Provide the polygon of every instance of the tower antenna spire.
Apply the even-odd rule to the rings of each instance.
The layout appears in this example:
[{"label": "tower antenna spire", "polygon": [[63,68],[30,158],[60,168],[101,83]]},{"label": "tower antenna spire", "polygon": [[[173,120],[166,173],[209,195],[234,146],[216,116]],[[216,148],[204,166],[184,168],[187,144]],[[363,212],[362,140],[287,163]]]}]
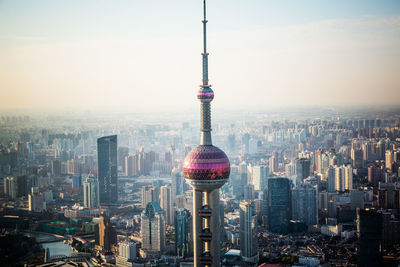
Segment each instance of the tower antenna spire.
[{"label": "tower antenna spire", "polygon": [[208,62],[207,43],[207,38],[206,25],[208,21],[207,22],[206,15],[206,0],[203,0],[203,15],[204,17],[202,23],[203,21],[203,54],[202,52],[203,60],[203,85],[208,85]]}]

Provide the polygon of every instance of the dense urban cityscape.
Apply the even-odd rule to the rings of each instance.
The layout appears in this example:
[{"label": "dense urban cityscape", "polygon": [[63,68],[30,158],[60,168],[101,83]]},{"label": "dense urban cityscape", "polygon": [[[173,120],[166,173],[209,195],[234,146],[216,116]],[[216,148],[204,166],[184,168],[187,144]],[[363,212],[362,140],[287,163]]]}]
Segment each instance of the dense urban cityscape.
[{"label": "dense urban cityscape", "polygon": [[[238,75],[234,79],[240,87],[230,89],[228,97],[244,97],[226,109],[217,101],[212,113],[211,104],[217,95],[209,81],[208,22],[206,0],[202,0],[201,84],[195,95],[201,107],[181,105],[188,102],[179,88],[175,91],[166,85],[147,101],[144,96],[151,93],[151,86],[128,88],[121,96],[129,98],[129,91],[146,106],[145,110],[133,105],[130,109],[110,107],[93,108],[89,105],[104,96],[119,107],[117,88],[124,83],[115,55],[112,73],[83,72],[72,79],[78,85],[96,88],[92,99],[85,99],[83,91],[76,94],[60,89],[65,80],[59,81],[48,72],[53,68],[46,67],[46,79],[54,79],[55,91],[64,92],[60,98],[34,86],[40,78],[6,79],[7,74],[15,75],[24,64],[18,65],[12,59],[1,87],[11,88],[19,80],[26,93],[16,92],[12,102],[27,98],[30,105],[37,96],[59,106],[55,108],[42,103],[39,108],[15,107],[6,100],[1,100],[0,121],[0,266],[82,267],[187,266],[201,267],[236,266],[266,267],[369,266],[400,266],[400,114],[397,78],[379,78],[377,82],[363,86],[356,98],[345,92],[335,76],[335,90],[328,90],[325,84],[304,98],[314,105],[298,99],[286,89],[306,91],[296,80],[324,80],[327,76],[317,77],[315,68],[307,75],[294,73],[305,65],[307,60],[300,64],[293,60],[287,65],[298,64],[296,71],[280,73],[282,81],[293,79],[295,86],[288,84],[275,88],[265,85],[269,93],[285,94],[284,105],[277,100],[276,106],[252,105],[262,94],[249,93]],[[9,48],[21,41],[43,42],[46,51],[60,40],[31,36],[4,37],[4,30],[0,29],[0,40],[14,39]],[[369,24],[365,20],[357,23],[392,30],[400,25],[400,16]],[[160,62],[172,62],[152,54],[145,60],[155,65],[140,74],[150,72],[154,81],[162,78],[152,69]],[[89,104],[87,108],[62,108],[69,95],[74,95],[74,102],[83,100]],[[389,38],[378,44],[379,52],[398,55],[398,49],[389,49],[393,44]],[[340,95],[351,103],[334,102],[324,91]],[[107,89],[87,84],[86,76],[93,76],[98,84],[106,84]],[[357,71],[347,72],[343,80],[356,87],[361,85],[349,80]],[[21,48],[10,48],[24,59],[32,57]],[[91,46],[101,43],[116,44],[121,40],[92,40]],[[8,3],[4,6],[13,12],[27,7]],[[364,106],[360,98],[373,95],[377,99]],[[315,94],[331,104],[313,103]],[[176,82],[194,71],[176,74]],[[358,81],[367,79],[368,73],[364,68]],[[339,33],[357,50],[356,42]],[[340,64],[340,68],[351,62],[352,53],[347,53],[350,59]],[[12,16],[5,18],[0,10],[0,20],[13,21]],[[316,26],[303,36],[311,39],[309,32],[318,31]],[[92,59],[87,62],[90,70],[96,65]],[[259,52],[248,57],[258,57],[252,64],[257,65]],[[135,2],[138,10],[147,4]],[[360,90],[346,85],[348,92]],[[337,21],[323,22],[338,27]],[[74,62],[72,68],[81,68],[80,63]],[[78,45],[67,42],[66,49]],[[122,79],[114,85],[114,75]],[[222,99],[228,103],[232,100],[225,95]],[[210,68],[210,73],[220,73],[217,69]],[[2,95],[8,100],[11,90]],[[41,58],[34,63],[46,65]],[[168,63],[168,72],[176,66]],[[252,67],[251,74],[262,68]],[[112,82],[101,78],[112,76]],[[281,54],[291,54],[278,48]],[[174,102],[163,94],[176,98]],[[158,105],[168,103],[166,109]]]},{"label": "dense urban cityscape", "polygon": [[[192,231],[193,191],[185,181],[182,168],[183,159],[199,140],[199,124],[194,115],[164,114],[103,114],[88,116],[83,119],[81,115],[2,115],[0,121],[2,194],[1,205],[1,262],[6,265],[24,265],[31,266],[60,261],[82,261],[95,266],[110,264],[118,266],[188,266],[193,265],[193,235]],[[276,113],[269,111],[252,112],[216,111],[214,126],[214,142],[226,151],[231,163],[230,179],[220,190],[220,218],[221,266],[320,266],[355,266],[366,262],[378,266],[380,261],[389,266],[398,264],[400,255],[400,222],[399,218],[400,192],[399,176],[400,158],[400,111],[317,109],[310,110],[302,109]]]}]

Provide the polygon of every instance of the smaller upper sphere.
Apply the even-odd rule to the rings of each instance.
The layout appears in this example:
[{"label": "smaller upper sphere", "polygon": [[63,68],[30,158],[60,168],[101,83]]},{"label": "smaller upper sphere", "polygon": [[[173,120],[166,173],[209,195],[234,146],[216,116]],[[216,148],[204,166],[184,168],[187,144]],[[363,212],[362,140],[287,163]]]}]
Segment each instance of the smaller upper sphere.
[{"label": "smaller upper sphere", "polygon": [[197,97],[200,101],[204,101],[208,102],[212,101],[214,97],[214,93],[212,89],[208,86],[202,86],[198,91]]}]

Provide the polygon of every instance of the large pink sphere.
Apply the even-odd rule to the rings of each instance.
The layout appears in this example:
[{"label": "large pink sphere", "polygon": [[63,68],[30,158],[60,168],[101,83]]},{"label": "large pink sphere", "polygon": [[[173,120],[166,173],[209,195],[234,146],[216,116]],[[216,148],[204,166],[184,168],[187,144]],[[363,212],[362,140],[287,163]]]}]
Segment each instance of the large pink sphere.
[{"label": "large pink sphere", "polygon": [[221,180],[228,179],[230,174],[230,163],[228,158],[224,152],[220,149],[214,146],[210,145],[200,145],[191,151],[186,157],[183,164],[183,170],[185,179],[198,180]]}]

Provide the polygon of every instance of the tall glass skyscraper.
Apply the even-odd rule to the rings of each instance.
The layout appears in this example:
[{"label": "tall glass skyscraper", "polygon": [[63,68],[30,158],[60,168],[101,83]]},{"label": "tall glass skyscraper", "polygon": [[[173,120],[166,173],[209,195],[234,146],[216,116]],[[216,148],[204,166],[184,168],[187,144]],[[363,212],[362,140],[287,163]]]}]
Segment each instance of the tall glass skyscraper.
[{"label": "tall glass skyscraper", "polygon": [[87,178],[85,182],[83,183],[84,187],[84,206],[90,208],[97,208],[99,205],[99,184],[97,179],[91,178]]},{"label": "tall glass skyscraper", "polygon": [[100,196],[100,202],[103,204],[113,204],[118,201],[117,186],[117,135],[116,135],[102,137],[97,139],[98,161],[98,176]]},{"label": "tall glass skyscraper", "polygon": [[192,220],[191,215],[189,211],[185,209],[179,209],[175,211],[175,248],[177,257],[185,258],[189,256],[193,253],[192,236]]},{"label": "tall glass skyscraper", "polygon": [[258,264],[258,257],[257,236],[257,232],[256,209],[254,201],[242,201],[239,206],[240,208],[240,251],[243,261],[253,266]]},{"label": "tall glass skyscraper", "polygon": [[296,182],[296,185],[300,185],[304,180],[305,179],[310,176],[311,172],[310,171],[310,165],[311,167],[310,159],[303,158],[295,159]]},{"label": "tall glass skyscraper", "polygon": [[252,175],[253,177],[254,190],[264,190],[265,186],[267,185],[267,181],[268,177],[269,169],[267,166],[254,166]]},{"label": "tall glass skyscraper", "polygon": [[286,234],[289,230],[289,223],[291,216],[291,195],[290,182],[288,178],[272,178],[268,180],[267,202],[268,224],[269,231],[278,233]]},{"label": "tall glass skyscraper", "polygon": [[298,220],[303,221],[307,226],[314,225],[318,223],[318,205],[317,198],[318,192],[317,187],[306,183],[296,187],[292,191],[292,220]]}]

